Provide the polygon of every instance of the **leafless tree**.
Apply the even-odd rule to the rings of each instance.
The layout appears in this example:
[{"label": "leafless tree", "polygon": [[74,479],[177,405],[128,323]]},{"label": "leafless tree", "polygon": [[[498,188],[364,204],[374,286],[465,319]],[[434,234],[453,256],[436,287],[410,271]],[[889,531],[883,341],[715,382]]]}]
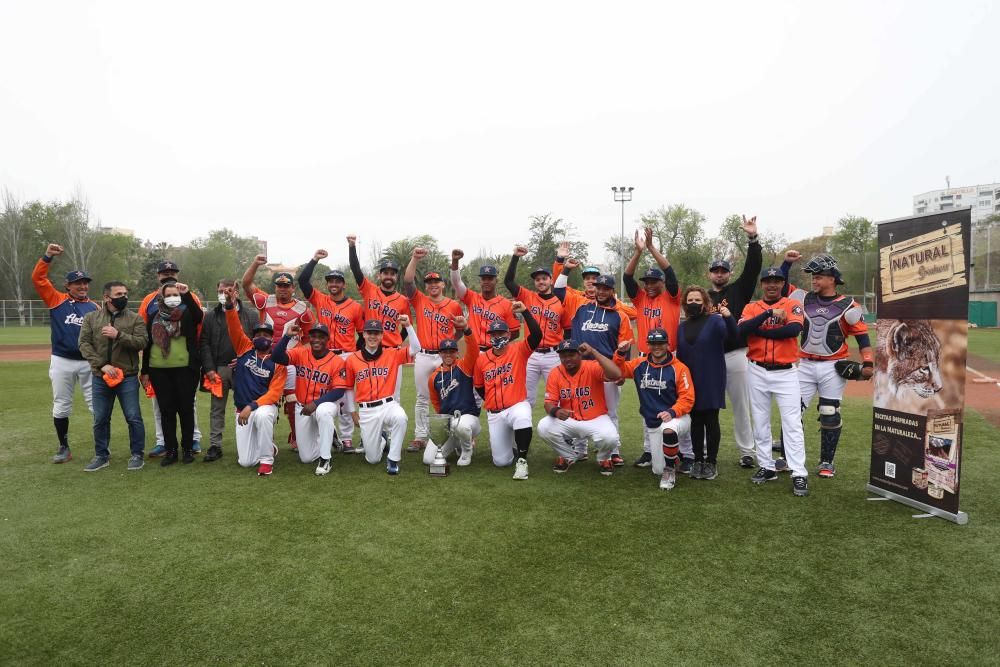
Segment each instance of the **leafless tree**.
[{"label": "leafless tree", "polygon": [[0,266],[4,267],[7,277],[11,282],[21,326],[26,326],[26,322],[24,298],[24,271],[21,265],[21,245],[27,225],[19,203],[16,198],[6,187],[3,193],[3,210],[0,216]]}]

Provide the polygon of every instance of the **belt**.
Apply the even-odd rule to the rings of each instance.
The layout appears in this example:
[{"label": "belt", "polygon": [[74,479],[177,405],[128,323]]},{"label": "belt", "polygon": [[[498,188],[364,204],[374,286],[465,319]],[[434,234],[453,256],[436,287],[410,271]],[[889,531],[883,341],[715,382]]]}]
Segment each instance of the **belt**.
[{"label": "belt", "polygon": [[434,355],[439,354],[439,350],[437,349],[421,349],[420,352],[426,354]]},{"label": "belt", "polygon": [[342,349],[331,349],[330,352],[337,355],[344,353],[344,350]]},{"label": "belt", "polygon": [[555,349],[552,347],[545,347],[543,348],[537,348],[533,351],[535,352],[545,354],[551,352]]},{"label": "belt", "polygon": [[763,368],[768,371],[772,371],[787,370],[794,368],[794,363],[780,364],[770,364],[753,360],[751,362]]},{"label": "belt", "polygon": [[487,409],[487,412],[490,414],[498,414],[504,411],[506,408],[505,409],[495,410]]},{"label": "belt", "polygon": [[365,403],[365,402],[358,403],[361,408],[371,408],[380,406],[394,401],[394,398],[392,396],[379,400]]}]

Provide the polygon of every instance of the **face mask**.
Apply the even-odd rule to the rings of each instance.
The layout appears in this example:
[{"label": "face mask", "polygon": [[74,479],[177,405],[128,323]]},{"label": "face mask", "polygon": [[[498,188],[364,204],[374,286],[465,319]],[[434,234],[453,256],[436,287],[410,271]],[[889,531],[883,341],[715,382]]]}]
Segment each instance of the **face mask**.
[{"label": "face mask", "polygon": [[507,346],[509,342],[509,337],[492,337],[491,342],[494,349],[500,350]]},{"label": "face mask", "polygon": [[701,315],[702,311],[702,304],[694,303],[685,303],[685,311],[688,317],[691,318]]},{"label": "face mask", "polygon": [[223,305],[227,304],[226,303],[226,294],[224,293],[218,293],[218,302]]},{"label": "face mask", "polygon": [[128,302],[128,296],[122,296],[110,299],[110,304],[114,307],[116,311],[121,311],[127,308]]},{"label": "face mask", "polygon": [[172,308],[176,307],[180,305],[182,300],[180,296],[168,296],[163,299],[164,304],[168,307]]},{"label": "face mask", "polygon": [[269,350],[271,346],[272,341],[268,338],[262,336],[258,336],[253,338],[253,345],[256,350],[262,352]]}]

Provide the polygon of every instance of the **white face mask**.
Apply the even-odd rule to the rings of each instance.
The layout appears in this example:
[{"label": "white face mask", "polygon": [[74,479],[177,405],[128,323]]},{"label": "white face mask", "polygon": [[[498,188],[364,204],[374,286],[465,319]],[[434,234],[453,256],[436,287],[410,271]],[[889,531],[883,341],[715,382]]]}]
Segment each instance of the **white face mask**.
[{"label": "white face mask", "polygon": [[163,299],[165,305],[172,308],[176,307],[180,305],[182,300],[180,296],[168,296]]},{"label": "white face mask", "polygon": [[226,303],[226,294],[222,292],[218,293],[218,302],[223,305],[227,304]]}]

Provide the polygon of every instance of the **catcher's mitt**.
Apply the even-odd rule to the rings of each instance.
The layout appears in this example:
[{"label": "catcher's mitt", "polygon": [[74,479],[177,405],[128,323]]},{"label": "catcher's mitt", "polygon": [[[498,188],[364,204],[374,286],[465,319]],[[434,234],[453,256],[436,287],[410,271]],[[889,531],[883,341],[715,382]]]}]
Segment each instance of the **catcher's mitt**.
[{"label": "catcher's mitt", "polygon": [[858,362],[845,359],[835,362],[835,371],[842,377],[849,380],[860,380],[864,379],[862,373],[862,365]]}]

